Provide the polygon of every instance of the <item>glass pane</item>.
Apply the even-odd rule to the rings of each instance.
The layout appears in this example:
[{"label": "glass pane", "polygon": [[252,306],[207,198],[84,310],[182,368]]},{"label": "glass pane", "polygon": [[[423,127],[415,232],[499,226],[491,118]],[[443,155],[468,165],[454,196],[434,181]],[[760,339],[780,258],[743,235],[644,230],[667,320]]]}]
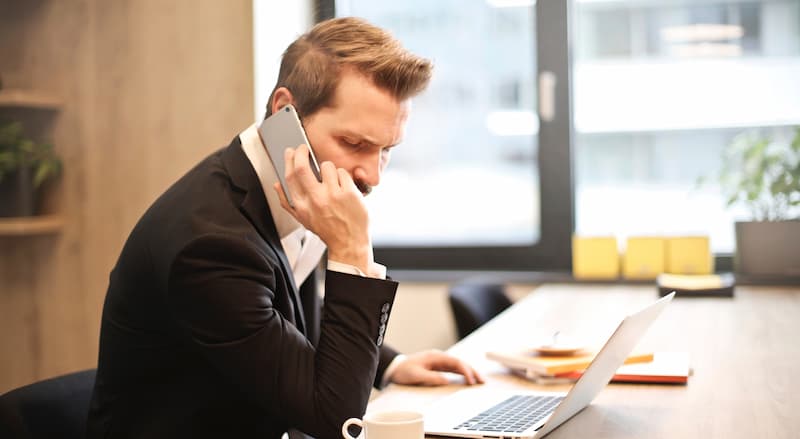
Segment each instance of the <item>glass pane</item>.
[{"label": "glass pane", "polygon": [[431,1],[427,0],[389,1],[352,0],[336,2],[337,15],[359,16],[390,31],[410,50],[435,61],[435,73],[429,89],[414,101],[404,143],[392,153],[392,161],[375,191],[367,200],[371,212],[375,244],[379,246],[402,246],[533,245],[539,237],[539,192],[536,160],[538,120],[534,111],[535,93],[534,13],[532,1],[474,0]]},{"label": "glass pane", "polygon": [[[578,0],[574,78],[575,120],[576,230],[584,234],[611,234],[621,237],[646,234],[708,234],[714,252],[727,253],[734,249],[733,220],[748,217],[742,208],[726,208],[718,186],[712,179],[719,170],[722,151],[739,133],[754,130],[783,142],[792,135],[791,126],[800,122],[800,0],[740,1],[692,1],[636,0],[624,1]],[[698,185],[700,178],[710,178],[712,182]]]}]

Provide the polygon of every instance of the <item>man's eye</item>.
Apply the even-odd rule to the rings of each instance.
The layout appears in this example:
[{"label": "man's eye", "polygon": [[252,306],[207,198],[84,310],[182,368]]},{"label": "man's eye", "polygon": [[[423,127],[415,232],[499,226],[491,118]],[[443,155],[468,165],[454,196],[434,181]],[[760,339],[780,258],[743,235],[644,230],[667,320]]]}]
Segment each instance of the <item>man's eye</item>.
[{"label": "man's eye", "polygon": [[354,141],[349,140],[349,139],[344,138],[343,137],[342,142],[349,146],[354,147],[358,147],[360,144],[360,142]]}]

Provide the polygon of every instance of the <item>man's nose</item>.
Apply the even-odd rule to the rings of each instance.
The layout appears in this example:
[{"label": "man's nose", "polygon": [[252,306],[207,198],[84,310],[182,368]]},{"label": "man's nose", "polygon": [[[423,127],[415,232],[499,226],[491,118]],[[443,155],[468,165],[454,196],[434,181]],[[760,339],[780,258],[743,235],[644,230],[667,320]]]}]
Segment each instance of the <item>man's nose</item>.
[{"label": "man's nose", "polygon": [[355,172],[355,176],[362,181],[370,186],[376,186],[380,183],[381,175],[383,168],[380,151],[376,154],[370,154],[370,156],[362,160]]}]

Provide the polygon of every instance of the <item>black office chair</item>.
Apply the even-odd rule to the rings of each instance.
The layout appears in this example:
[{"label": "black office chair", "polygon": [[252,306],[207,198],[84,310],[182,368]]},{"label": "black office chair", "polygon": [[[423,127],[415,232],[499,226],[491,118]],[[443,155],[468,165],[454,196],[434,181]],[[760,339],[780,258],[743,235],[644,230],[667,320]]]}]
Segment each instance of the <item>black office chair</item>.
[{"label": "black office chair", "polygon": [[91,369],[48,379],[15,389],[0,396],[0,438],[7,439],[84,439],[90,401],[95,379],[96,369]]},{"label": "black office chair", "polygon": [[449,290],[449,300],[455,321],[459,340],[463,338],[513,304],[506,294],[504,286],[500,284],[479,282],[463,282],[451,286]]}]

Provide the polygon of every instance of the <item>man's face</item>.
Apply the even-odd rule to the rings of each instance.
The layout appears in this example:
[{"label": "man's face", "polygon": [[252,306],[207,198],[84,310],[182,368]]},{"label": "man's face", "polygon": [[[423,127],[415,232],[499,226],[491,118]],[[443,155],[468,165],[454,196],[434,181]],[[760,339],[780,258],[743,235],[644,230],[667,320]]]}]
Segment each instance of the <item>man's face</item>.
[{"label": "man's face", "polygon": [[330,161],[338,168],[343,168],[349,172],[361,192],[366,196],[380,182],[381,174],[389,161],[392,148],[401,142],[410,106],[408,101],[398,101],[387,92],[377,87],[367,78],[361,74],[348,69],[344,69],[330,106],[324,107],[302,120],[308,138],[318,162]]}]

